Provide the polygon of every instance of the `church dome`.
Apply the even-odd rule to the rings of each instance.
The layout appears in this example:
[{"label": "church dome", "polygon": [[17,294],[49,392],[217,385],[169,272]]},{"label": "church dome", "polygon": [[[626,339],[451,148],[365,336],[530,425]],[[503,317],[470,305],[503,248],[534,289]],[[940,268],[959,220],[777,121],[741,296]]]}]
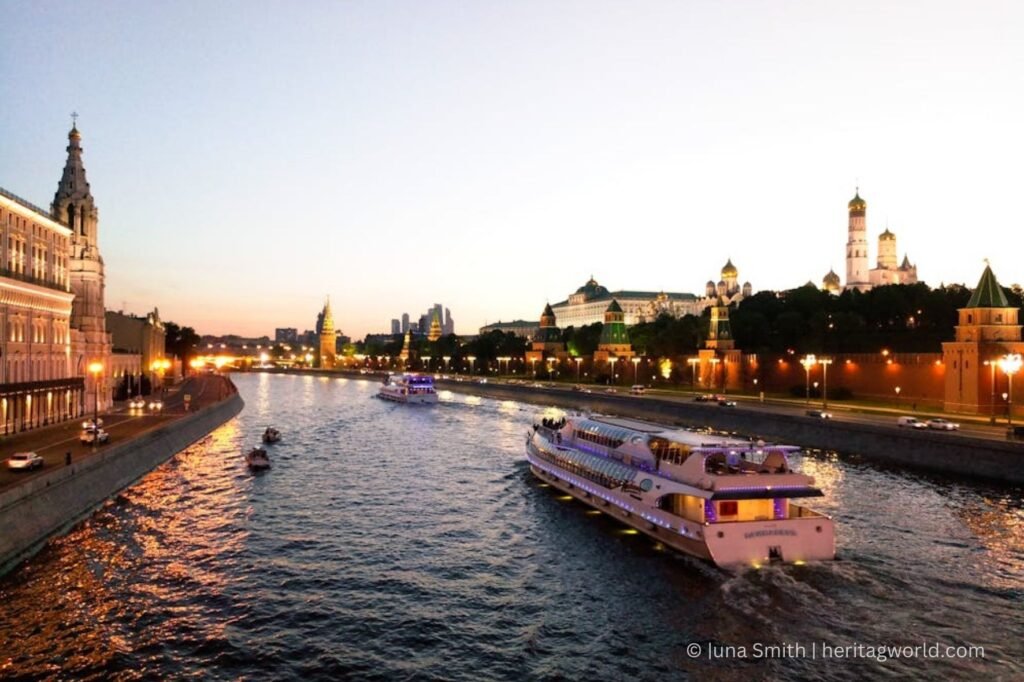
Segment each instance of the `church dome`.
[{"label": "church dome", "polygon": [[738,274],[738,270],[732,263],[730,258],[720,272],[723,279],[729,277],[736,277]]},{"label": "church dome", "polygon": [[859,190],[855,193],[855,197],[849,202],[848,206],[850,210],[866,210],[866,201],[862,199],[859,195]]},{"label": "church dome", "polygon": [[880,234],[879,239],[888,241],[896,239],[896,235],[887,228],[884,232]]},{"label": "church dome", "polygon": [[830,269],[829,273],[826,274],[823,279],[823,283],[827,289],[830,285],[839,286],[840,282],[840,277],[833,271],[835,270]]},{"label": "church dome", "polygon": [[73,125],[72,129],[69,131],[68,136],[69,140],[81,140],[81,133],[77,129],[77,127]]}]

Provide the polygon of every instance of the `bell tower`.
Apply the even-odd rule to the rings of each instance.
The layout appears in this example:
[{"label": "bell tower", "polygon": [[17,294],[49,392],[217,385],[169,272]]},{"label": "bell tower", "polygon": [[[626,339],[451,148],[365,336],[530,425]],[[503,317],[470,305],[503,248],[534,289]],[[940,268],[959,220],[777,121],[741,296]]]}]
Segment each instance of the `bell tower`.
[{"label": "bell tower", "polygon": [[849,215],[846,260],[847,267],[845,288],[864,291],[870,288],[868,249],[866,222],[866,202],[860,197],[858,188],[854,198],[848,203]]},{"label": "bell tower", "polygon": [[105,286],[104,267],[98,244],[98,211],[87,180],[82,158],[81,135],[74,124],[68,135],[67,160],[51,208],[55,217],[71,229],[71,255],[69,261],[69,277],[72,290],[75,295],[69,326],[82,331],[103,334],[105,329],[104,290]]}]

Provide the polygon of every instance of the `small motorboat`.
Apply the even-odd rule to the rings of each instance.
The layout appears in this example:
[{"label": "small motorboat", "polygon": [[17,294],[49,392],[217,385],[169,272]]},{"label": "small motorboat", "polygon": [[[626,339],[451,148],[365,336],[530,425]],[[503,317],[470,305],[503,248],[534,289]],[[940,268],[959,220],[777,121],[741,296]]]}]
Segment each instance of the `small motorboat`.
[{"label": "small motorboat", "polygon": [[264,432],[262,436],[263,443],[272,444],[278,442],[281,438],[280,431],[272,427],[268,427]]},{"label": "small motorboat", "polygon": [[256,447],[249,451],[245,457],[247,465],[250,469],[257,470],[269,469],[271,465],[267,452],[262,448]]}]

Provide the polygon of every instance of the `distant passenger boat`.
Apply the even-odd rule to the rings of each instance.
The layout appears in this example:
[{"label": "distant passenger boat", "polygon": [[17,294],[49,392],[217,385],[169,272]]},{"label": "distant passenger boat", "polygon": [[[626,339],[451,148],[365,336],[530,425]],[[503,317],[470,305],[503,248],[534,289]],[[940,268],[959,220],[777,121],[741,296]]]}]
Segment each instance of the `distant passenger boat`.
[{"label": "distant passenger boat", "polygon": [[433,378],[429,375],[407,374],[398,375],[389,375],[378,391],[378,397],[387,400],[403,403],[421,404],[438,403],[438,397],[434,387]]},{"label": "distant passenger boat", "polygon": [[249,451],[246,456],[246,462],[249,468],[253,470],[258,470],[269,469],[271,465],[267,451],[262,448],[256,447]]},{"label": "distant passenger boat", "polygon": [[831,518],[794,503],[799,498],[822,496],[812,477],[792,471],[787,457],[798,447],[752,443],[694,433],[632,419],[597,416],[567,416],[556,413],[540,419],[526,439],[526,452],[534,476],[673,548],[724,566],[759,565],[774,560],[790,563],[835,559],[834,529]]}]

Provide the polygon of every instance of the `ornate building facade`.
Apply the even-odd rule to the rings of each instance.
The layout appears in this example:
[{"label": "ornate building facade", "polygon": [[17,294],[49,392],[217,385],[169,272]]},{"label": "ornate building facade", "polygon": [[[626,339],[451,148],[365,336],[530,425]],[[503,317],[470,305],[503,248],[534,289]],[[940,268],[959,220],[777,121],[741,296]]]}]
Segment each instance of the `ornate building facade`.
[{"label": "ornate building facade", "polygon": [[531,342],[531,348],[525,352],[526,363],[535,363],[550,358],[563,359],[568,357],[562,342],[561,331],[557,324],[557,319],[550,304],[547,304],[540,318],[539,326]]},{"label": "ornate building facade", "polygon": [[[85,175],[80,133],[74,125],[69,133],[66,164],[49,211],[0,189],[0,228],[3,232],[0,253],[0,363],[3,375],[0,390],[0,432],[9,433],[78,417],[95,409],[106,409],[112,402],[111,340],[105,325],[103,262],[98,247],[98,211]],[[100,369],[90,372],[90,364]]]},{"label": "ornate building facade", "polygon": [[[866,201],[860,197],[858,188],[854,198],[848,203],[848,239],[846,251],[846,289],[856,289],[865,292],[873,287],[891,284],[912,284],[918,281],[916,266],[911,264],[906,254],[901,264],[897,265],[897,246],[896,235],[887,228],[878,238],[878,255],[876,267],[870,269],[866,219]],[[837,285],[832,278],[837,276],[831,270],[823,281],[823,288],[832,293]]]},{"label": "ornate building facade", "polygon": [[615,298],[613,299],[604,314],[602,330],[597,349],[594,354],[594,361],[598,363],[603,362],[607,363],[615,360],[632,358],[635,354],[632,348],[625,322],[625,313]]}]

